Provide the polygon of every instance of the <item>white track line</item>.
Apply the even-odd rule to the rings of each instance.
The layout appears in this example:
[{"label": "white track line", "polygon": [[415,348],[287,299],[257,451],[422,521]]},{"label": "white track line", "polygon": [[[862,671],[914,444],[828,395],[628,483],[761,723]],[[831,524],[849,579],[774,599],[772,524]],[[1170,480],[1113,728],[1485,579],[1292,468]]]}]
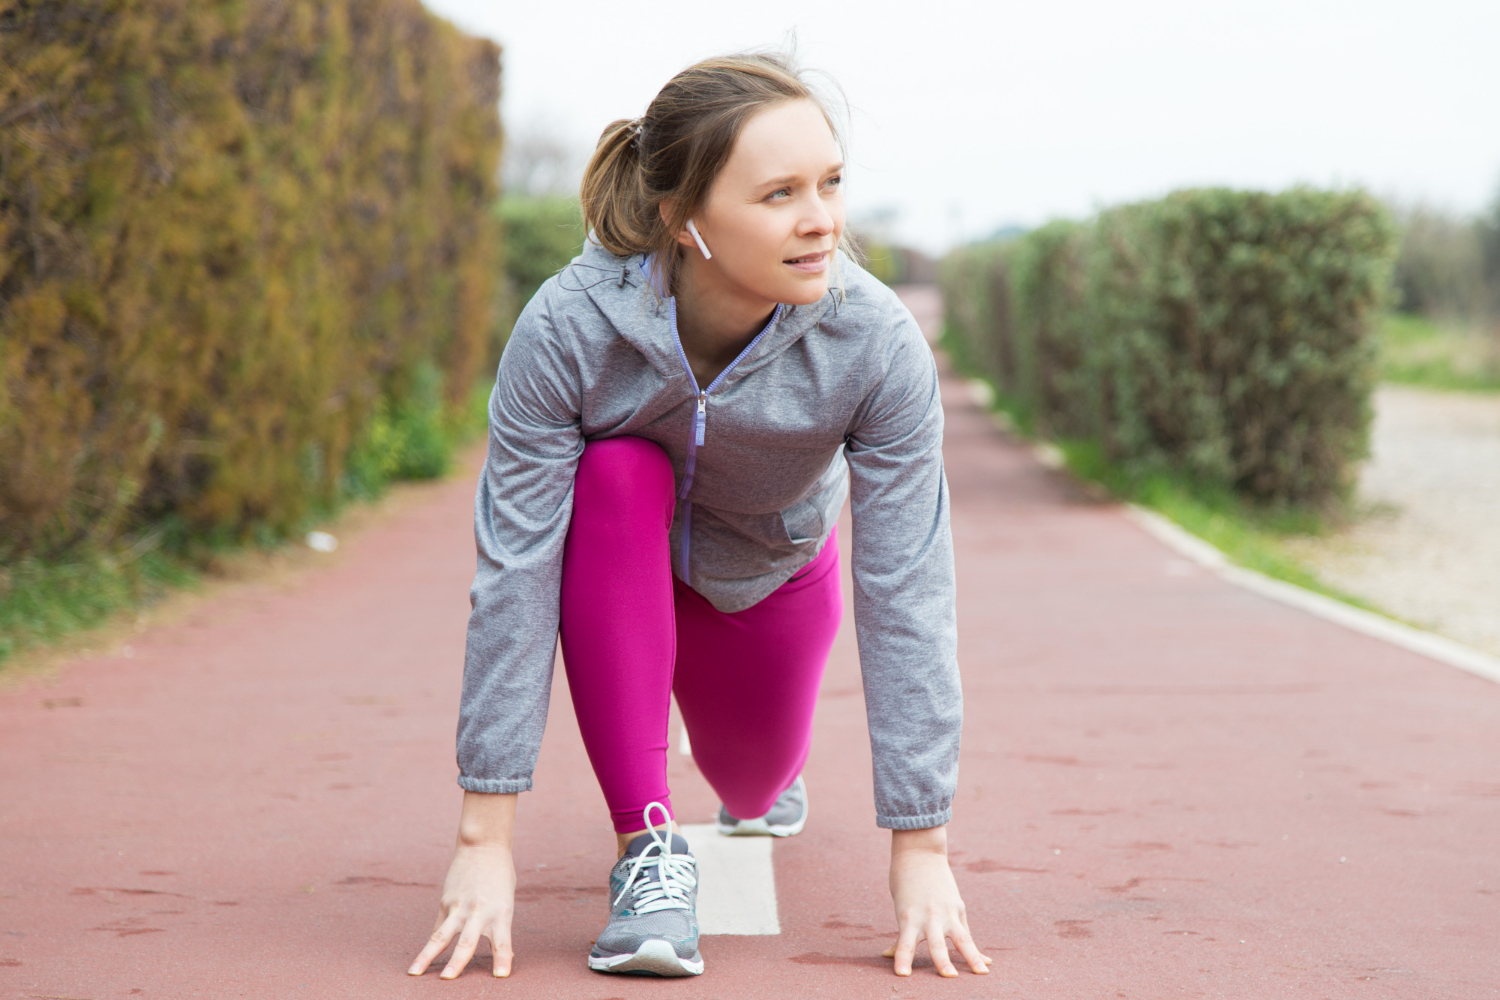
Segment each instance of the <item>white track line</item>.
[{"label": "white track line", "polygon": [[1134,505],[1127,505],[1127,514],[1150,534],[1180,554],[1237,585],[1337,624],[1490,680],[1500,682],[1500,659],[1441,636],[1412,627],[1296,586],[1232,564],[1220,550],[1156,513]]},{"label": "white track line", "polygon": [[719,835],[714,824],[682,824],[680,829],[697,861],[699,884],[697,912],[701,935],[780,935],[772,855],[773,837],[731,837]]}]

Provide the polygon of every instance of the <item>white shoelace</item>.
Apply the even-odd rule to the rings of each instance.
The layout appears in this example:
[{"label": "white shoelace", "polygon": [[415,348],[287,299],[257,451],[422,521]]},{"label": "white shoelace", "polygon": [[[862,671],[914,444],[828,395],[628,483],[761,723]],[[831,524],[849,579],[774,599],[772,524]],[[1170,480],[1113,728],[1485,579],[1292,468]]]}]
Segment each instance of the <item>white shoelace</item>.
[{"label": "white shoelace", "polygon": [[[692,855],[677,855],[671,851],[670,815],[660,802],[651,802],[642,813],[652,840],[630,866],[624,886],[611,905],[617,905],[627,892],[632,892],[633,908],[637,914],[667,909],[686,909],[690,907],[688,892],[696,887],[696,869]],[[669,831],[665,840],[651,821],[651,811],[653,807],[662,813],[663,823]],[[642,869],[655,865],[657,869],[657,880],[638,879]]]}]

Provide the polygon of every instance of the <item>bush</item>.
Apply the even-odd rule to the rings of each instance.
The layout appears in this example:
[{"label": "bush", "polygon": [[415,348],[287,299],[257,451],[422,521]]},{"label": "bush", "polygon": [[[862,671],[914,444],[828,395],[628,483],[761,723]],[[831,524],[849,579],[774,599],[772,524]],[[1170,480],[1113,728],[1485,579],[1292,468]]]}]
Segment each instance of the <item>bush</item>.
[{"label": "bush", "polygon": [[1394,274],[1395,306],[1403,312],[1451,322],[1471,323],[1481,320],[1491,309],[1491,296],[1486,271],[1487,223],[1481,219],[1461,219],[1423,207],[1402,210],[1398,215],[1401,236]]},{"label": "bush", "polygon": [[860,261],[866,271],[883,283],[890,286],[905,284],[930,284],[936,280],[935,262],[921,251],[881,240],[861,232],[856,231],[851,233]]},{"label": "bush", "polygon": [[1011,243],[960,250],[944,262],[942,278],[949,319],[948,339],[960,361],[993,381],[1021,419],[1046,436],[1098,442],[1105,460],[1137,476],[1164,469],[1262,503],[1320,504],[1341,495],[1366,447],[1374,355],[1371,327],[1384,301],[1395,244],[1393,226],[1381,205],[1366,195],[1297,189],[1279,194],[1201,188],[1110,210],[1087,223],[1054,222]]},{"label": "bush", "polygon": [[447,471],[456,436],[449,427],[442,396],[443,374],[429,361],[424,361],[416,370],[411,390],[404,399],[395,402],[386,396],[380,397],[362,440],[351,450],[346,469],[346,494],[362,498],[374,498],[392,480],[430,479],[442,476]]},{"label": "bush", "polygon": [[533,296],[541,284],[567,264],[581,251],[586,235],[578,199],[569,196],[507,197],[499,203],[498,214],[505,233],[505,268],[517,310]]},{"label": "bush", "polygon": [[[285,532],[348,488],[351,456],[368,464],[384,426],[429,427],[434,413],[462,410],[481,371],[497,356],[498,235],[492,211],[499,149],[498,50],[428,14],[417,0],[293,0],[272,4],[214,0],[63,0],[0,10],[0,438],[0,563],[105,546],[128,530],[167,519],[214,538]],[[430,471],[441,456],[428,427],[399,448],[404,471]]]},{"label": "bush", "polygon": [[[950,253],[939,264],[939,283],[943,296],[944,324],[943,345],[957,366],[968,373],[985,378],[1004,394],[1007,405],[1016,409],[1020,381],[1016,376],[1010,282],[1010,258],[1014,250],[1014,242],[979,243]],[[1025,414],[1012,413],[1026,423]]]}]

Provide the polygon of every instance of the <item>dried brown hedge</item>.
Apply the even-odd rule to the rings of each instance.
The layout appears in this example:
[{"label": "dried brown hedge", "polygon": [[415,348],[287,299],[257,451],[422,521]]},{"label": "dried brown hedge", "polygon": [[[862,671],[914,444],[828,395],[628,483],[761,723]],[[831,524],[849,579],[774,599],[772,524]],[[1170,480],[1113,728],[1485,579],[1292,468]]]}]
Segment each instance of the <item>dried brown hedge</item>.
[{"label": "dried brown hedge", "polygon": [[492,206],[500,142],[498,49],[429,14],[417,0],[72,0],[38,3],[0,1],[0,560],[59,551],[82,541],[106,543],[130,527],[171,514],[197,531],[237,535],[259,525],[284,530],[339,493],[346,459],[381,401],[397,406],[435,365],[451,406],[464,397],[496,350],[495,298],[499,244]]}]

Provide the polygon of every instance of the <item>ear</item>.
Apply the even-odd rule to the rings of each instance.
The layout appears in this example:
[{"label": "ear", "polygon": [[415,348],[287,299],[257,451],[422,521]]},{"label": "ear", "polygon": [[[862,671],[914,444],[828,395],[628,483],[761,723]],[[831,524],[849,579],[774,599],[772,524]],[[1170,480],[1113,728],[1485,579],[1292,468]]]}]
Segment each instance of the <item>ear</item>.
[{"label": "ear", "polygon": [[[664,226],[670,227],[673,214],[675,213],[676,203],[675,199],[665,198],[659,204],[659,214]],[[690,232],[683,225],[675,234],[676,242],[682,247],[696,247],[695,242]]]}]

